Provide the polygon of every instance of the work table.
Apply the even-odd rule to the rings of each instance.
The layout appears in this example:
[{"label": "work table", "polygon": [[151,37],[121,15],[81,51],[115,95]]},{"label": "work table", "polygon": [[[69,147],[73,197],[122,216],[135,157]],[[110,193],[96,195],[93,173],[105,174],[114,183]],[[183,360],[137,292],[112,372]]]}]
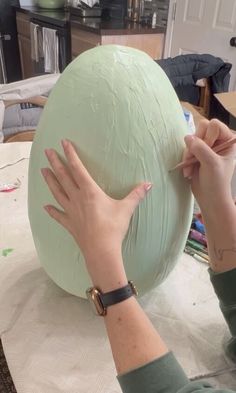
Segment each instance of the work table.
[{"label": "work table", "polygon": [[[2,228],[1,247],[13,249],[6,257],[0,253],[0,334],[9,368],[18,393],[33,392],[40,392],[75,393],[103,393],[120,392],[107,336],[101,319],[94,315],[87,301],[69,294],[65,292],[53,283],[40,266],[33,241],[29,224],[27,209],[28,169],[31,143],[27,142],[0,144],[0,166],[6,168],[1,170],[1,182],[14,182],[18,177],[21,181],[20,188],[11,193],[0,193],[1,215]],[[139,302],[180,362],[189,377],[197,377],[207,374],[213,375],[223,369],[225,374],[208,380],[217,388],[222,389],[227,380],[227,387],[235,392],[236,386],[235,376],[222,348],[222,339],[227,330],[226,324],[220,312],[217,298],[214,294],[207,271],[208,265],[197,261],[187,254],[183,254],[174,270],[165,282],[142,297]]]}]

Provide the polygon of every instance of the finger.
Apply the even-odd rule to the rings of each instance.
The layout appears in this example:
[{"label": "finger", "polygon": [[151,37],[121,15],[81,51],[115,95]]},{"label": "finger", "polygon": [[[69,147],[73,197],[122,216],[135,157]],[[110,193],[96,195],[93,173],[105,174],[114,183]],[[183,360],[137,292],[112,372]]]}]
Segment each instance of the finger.
[{"label": "finger", "polygon": [[209,120],[205,119],[202,119],[199,123],[198,127],[195,134],[196,136],[202,139],[205,139],[205,137],[209,123]]},{"label": "finger", "polygon": [[46,148],[45,153],[49,162],[58,181],[60,185],[61,185],[65,192],[68,196],[69,197],[70,195],[74,190],[76,186],[75,183],[71,177],[68,170],[64,164],[62,162],[55,150],[51,149],[47,149]]},{"label": "finger", "polygon": [[[196,132],[194,135],[200,137],[198,138],[204,139],[207,131],[207,129],[209,122],[207,119],[204,119],[200,121]],[[183,168],[183,176],[186,178],[191,178],[193,174],[194,166],[195,165],[190,165],[190,166]],[[193,158],[193,154],[187,148],[184,150],[183,157],[183,161],[189,160],[189,159]]]},{"label": "finger", "polygon": [[[186,178],[190,178],[192,177],[193,169],[194,165],[190,165],[187,167],[183,168],[183,176]],[[192,158],[193,158],[193,154],[191,153],[190,152],[188,148],[187,147],[184,151],[182,161],[186,161]]]},{"label": "finger", "polygon": [[66,140],[62,140],[62,144],[64,151],[68,164],[68,166],[75,182],[79,187],[83,187],[81,186],[87,184],[95,185],[97,186],[95,182],[90,175],[80,159],[73,145],[70,141]]},{"label": "finger", "polygon": [[57,180],[57,179],[53,172],[48,168],[45,168],[41,169],[41,172],[48,186],[48,187],[55,199],[59,204],[59,205],[65,209],[69,201],[67,196],[63,189]]},{"label": "finger", "polygon": [[185,142],[189,150],[198,160],[202,165],[214,165],[217,161],[219,157],[217,155],[203,140],[195,136],[187,135],[185,138]]},{"label": "finger", "polygon": [[51,205],[47,205],[43,207],[50,216],[52,218],[65,228],[68,230],[68,225],[67,218],[66,214],[62,211],[58,209]]},{"label": "finger", "polygon": [[123,199],[122,203],[124,203],[127,207],[131,215],[132,215],[135,209],[139,204],[146,196],[147,194],[151,189],[153,185],[151,184],[153,183],[142,183],[136,187]]},{"label": "finger", "polygon": [[215,145],[217,141],[220,143],[229,139],[232,138],[232,133],[228,127],[223,123],[217,119],[212,119],[209,123],[206,134],[205,138],[205,142],[211,147]]}]

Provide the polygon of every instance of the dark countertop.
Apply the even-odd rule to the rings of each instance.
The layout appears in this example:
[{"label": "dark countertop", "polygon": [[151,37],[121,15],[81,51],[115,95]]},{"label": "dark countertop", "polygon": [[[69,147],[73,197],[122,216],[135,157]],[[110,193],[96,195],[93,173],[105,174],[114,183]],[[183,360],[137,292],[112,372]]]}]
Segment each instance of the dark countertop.
[{"label": "dark countertop", "polygon": [[30,18],[35,19],[42,22],[55,25],[55,26],[64,27],[68,26],[69,22],[69,13],[67,12],[63,9],[44,9],[39,7],[33,6],[15,6],[13,7],[16,11],[28,14],[30,14]]},{"label": "dark countertop", "polygon": [[117,20],[115,19],[104,21],[98,18],[89,18],[85,19],[73,16],[70,21],[71,27],[80,29],[101,35],[123,35],[146,34],[162,34],[166,32],[166,28],[162,26],[157,26],[154,28],[149,27],[151,26],[141,25],[141,24],[123,20]]},{"label": "dark countertop", "polygon": [[154,28],[136,23],[123,20],[118,20],[114,19],[108,20],[102,20],[99,18],[88,18],[84,19],[76,16],[70,16],[69,12],[68,12],[63,9],[49,10],[34,6],[15,6],[13,7],[16,11],[29,14],[32,19],[57,26],[66,27],[70,24],[72,27],[80,29],[101,35],[123,35],[146,34],[162,34],[166,32],[166,28],[162,26],[157,26]]}]

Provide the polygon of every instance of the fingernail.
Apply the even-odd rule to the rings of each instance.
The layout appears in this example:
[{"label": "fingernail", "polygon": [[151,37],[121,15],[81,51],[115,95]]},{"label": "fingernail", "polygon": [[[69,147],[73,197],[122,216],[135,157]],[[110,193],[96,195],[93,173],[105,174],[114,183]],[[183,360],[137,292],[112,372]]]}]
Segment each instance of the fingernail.
[{"label": "fingernail", "polygon": [[43,168],[42,167],[41,172],[44,178],[45,176],[46,178],[47,172],[47,168]]},{"label": "fingernail", "polygon": [[50,206],[46,205],[44,207],[43,205],[44,210],[48,213],[50,212]]},{"label": "fingernail", "polygon": [[153,187],[153,184],[152,183],[148,183],[146,184],[145,185],[145,190],[148,191]]},{"label": "fingernail", "polygon": [[184,139],[187,146],[191,144],[196,138],[196,136],[194,135],[186,135]]},{"label": "fingernail", "polygon": [[68,147],[69,141],[67,139],[63,139],[61,142],[63,147],[65,148]]},{"label": "fingernail", "polygon": [[47,157],[49,157],[51,153],[51,149],[45,149],[45,153]]}]

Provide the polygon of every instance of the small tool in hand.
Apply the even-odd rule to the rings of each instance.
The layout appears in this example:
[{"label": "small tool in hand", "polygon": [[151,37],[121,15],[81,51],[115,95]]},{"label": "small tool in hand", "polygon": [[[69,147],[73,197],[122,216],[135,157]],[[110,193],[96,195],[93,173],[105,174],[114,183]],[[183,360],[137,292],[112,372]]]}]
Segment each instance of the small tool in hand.
[{"label": "small tool in hand", "polygon": [[[212,148],[212,150],[216,153],[222,152],[223,151],[227,149],[231,146],[236,143],[236,136],[235,136],[223,143]],[[177,169],[182,169],[198,162],[197,157],[196,159],[195,157],[188,160],[184,161],[181,162],[174,167],[169,170],[169,172],[173,171]]]}]

